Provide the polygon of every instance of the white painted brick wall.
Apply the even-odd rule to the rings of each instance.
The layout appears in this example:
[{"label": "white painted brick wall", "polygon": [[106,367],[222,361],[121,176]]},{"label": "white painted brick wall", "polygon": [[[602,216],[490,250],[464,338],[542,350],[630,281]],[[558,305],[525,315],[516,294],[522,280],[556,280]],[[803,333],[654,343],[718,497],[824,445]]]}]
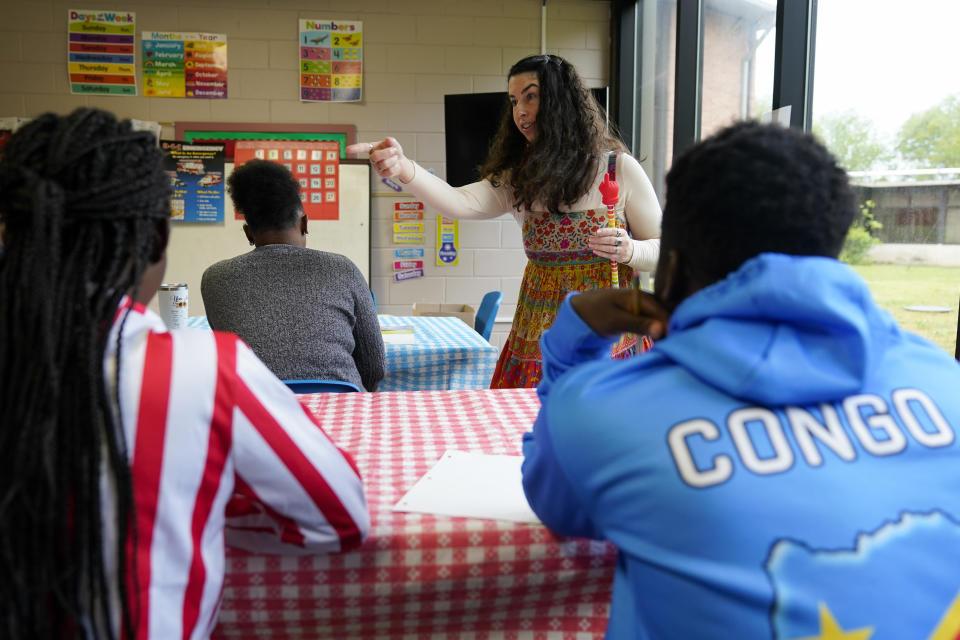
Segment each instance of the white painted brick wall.
[{"label": "white painted brick wall", "polygon": [[[53,0],[4,0],[0,7],[0,116],[32,116],[47,111],[67,112],[79,106],[98,106],[124,117],[162,121],[168,130],[176,120],[356,124],[360,140],[377,140],[393,134],[411,157],[443,178],[445,174],[443,95],[505,90],[505,73],[516,60],[539,51],[540,0],[329,0],[320,4],[305,0],[271,0],[269,9],[259,0],[131,0],[98,5],[137,12],[137,32],[148,30],[202,31],[228,34],[229,100],[185,100],[141,97],[70,96],[66,67],[66,13],[70,6]],[[429,210],[425,217],[425,278],[397,283],[393,279],[393,203],[411,196],[372,198],[371,281],[381,312],[404,314],[418,301],[463,303],[478,307],[484,293],[495,288],[505,293],[498,317],[512,318],[525,260],[518,226],[509,214],[490,221],[461,221],[461,264],[449,267],[435,265],[435,213]],[[296,34],[298,18],[324,18],[364,21],[364,101],[350,104],[301,103],[298,99]],[[571,59],[591,87],[607,84],[609,63],[609,2],[590,0],[551,0],[547,6],[547,51]],[[509,322],[496,323],[491,341],[500,347],[509,329]],[[203,312],[199,295],[191,301],[191,313]]]},{"label": "white painted brick wall", "polygon": [[477,248],[486,248],[499,249],[501,246],[501,229],[502,223],[496,220],[490,220],[474,221],[467,220],[459,222],[459,228],[461,236],[470,239],[470,245]]},{"label": "white painted brick wall", "polygon": [[[237,69],[265,69],[269,67],[269,58],[270,42],[266,40],[246,39],[233,39],[228,36],[228,65],[231,70],[235,65]],[[138,11],[138,22],[141,20]]]},{"label": "white painted brick wall", "polygon": [[526,258],[522,251],[515,250],[481,249],[477,251],[475,265],[476,275],[487,275],[508,277],[522,272],[526,264]]},{"label": "white painted brick wall", "polygon": [[8,33],[6,38],[0,39],[0,62],[18,61],[21,60],[21,34],[17,33]]},{"label": "white painted brick wall", "polygon": [[470,93],[474,91],[470,76],[449,74],[442,74],[438,75],[418,75],[414,77],[415,101],[419,103],[443,103],[445,94],[459,94]]}]

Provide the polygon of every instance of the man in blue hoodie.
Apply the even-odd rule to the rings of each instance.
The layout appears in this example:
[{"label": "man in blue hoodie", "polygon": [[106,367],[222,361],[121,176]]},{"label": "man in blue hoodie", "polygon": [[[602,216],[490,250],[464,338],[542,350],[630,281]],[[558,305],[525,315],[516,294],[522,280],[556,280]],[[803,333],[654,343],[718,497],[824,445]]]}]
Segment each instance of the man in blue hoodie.
[{"label": "man in blue hoodie", "polygon": [[[547,526],[560,535],[609,539],[619,548],[607,638],[705,638],[850,639],[957,638],[960,625],[960,366],[940,348],[903,330],[875,304],[864,281],[836,258],[854,214],[854,200],[845,173],[815,139],[791,129],[747,123],[732,126],[683,153],[669,173],[655,296],[625,289],[571,294],[541,342],[544,376],[538,390],[543,405],[532,432],[524,436],[523,486],[531,506]],[[623,362],[608,360],[609,345],[624,331],[650,333],[659,339],[650,353]]]}]

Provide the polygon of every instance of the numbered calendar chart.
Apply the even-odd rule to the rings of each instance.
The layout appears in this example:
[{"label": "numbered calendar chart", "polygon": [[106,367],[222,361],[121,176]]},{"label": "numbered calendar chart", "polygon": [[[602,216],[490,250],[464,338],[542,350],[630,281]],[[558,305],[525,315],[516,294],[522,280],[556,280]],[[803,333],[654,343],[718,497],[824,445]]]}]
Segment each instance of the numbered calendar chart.
[{"label": "numbered calendar chart", "polygon": [[363,48],[362,21],[327,21],[301,19],[299,23],[300,65],[300,93],[302,101],[319,101],[336,102],[359,101],[362,96],[362,54]]},{"label": "numbered calendar chart", "polygon": [[[272,161],[285,166],[298,181],[304,212],[310,220],[339,220],[339,143],[334,141],[238,141],[234,149],[235,168],[252,159]],[[241,213],[235,212],[236,218],[242,218]]]}]

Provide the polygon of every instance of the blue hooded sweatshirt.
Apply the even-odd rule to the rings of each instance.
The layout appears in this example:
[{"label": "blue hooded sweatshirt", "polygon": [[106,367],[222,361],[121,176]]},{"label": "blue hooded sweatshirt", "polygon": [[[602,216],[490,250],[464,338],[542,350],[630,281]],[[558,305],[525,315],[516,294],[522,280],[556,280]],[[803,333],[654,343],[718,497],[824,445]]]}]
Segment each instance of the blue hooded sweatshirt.
[{"label": "blue hooded sweatshirt", "polygon": [[594,333],[565,301],[553,327],[541,337],[544,377],[537,389],[543,405],[532,432],[524,436],[523,484],[529,503],[546,525],[557,534],[611,540],[619,549],[607,637],[653,639],[868,638],[872,640],[958,637],[960,618],[960,365],[939,347],[899,329],[891,317],[875,305],[865,283],[847,266],[833,259],[764,254],[745,263],[737,272],[683,300],[671,317],[669,335],[646,354],[623,362],[608,359],[610,340]]}]

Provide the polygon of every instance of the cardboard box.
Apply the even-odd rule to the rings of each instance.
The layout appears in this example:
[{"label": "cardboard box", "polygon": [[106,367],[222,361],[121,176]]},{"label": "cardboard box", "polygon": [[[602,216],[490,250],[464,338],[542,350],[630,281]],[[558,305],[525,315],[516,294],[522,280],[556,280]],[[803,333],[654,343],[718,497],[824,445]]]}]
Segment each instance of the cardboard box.
[{"label": "cardboard box", "polygon": [[446,303],[425,303],[419,302],[413,304],[412,312],[414,316],[451,316],[459,318],[470,327],[473,328],[475,320],[475,309],[469,305]]}]

